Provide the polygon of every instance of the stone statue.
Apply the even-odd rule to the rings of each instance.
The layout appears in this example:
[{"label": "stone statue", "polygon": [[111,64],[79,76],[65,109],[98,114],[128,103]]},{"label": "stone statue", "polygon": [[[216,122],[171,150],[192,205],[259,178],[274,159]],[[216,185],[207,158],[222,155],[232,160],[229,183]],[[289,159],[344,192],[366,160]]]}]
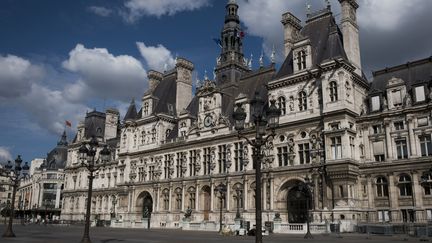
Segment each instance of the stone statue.
[{"label": "stone statue", "polygon": [[388,109],[388,105],[387,100],[384,96],[383,99],[383,109],[386,110]]},{"label": "stone statue", "polygon": [[190,218],[192,214],[192,209],[189,207],[188,207],[184,215],[186,219]]},{"label": "stone statue", "polygon": [[146,208],[145,206],[143,214],[143,218],[149,218],[150,214],[150,212],[147,206]]},{"label": "stone statue", "polygon": [[410,93],[406,93],[405,100],[405,105],[406,107],[410,107],[412,104],[412,100],[410,95],[408,94]]}]

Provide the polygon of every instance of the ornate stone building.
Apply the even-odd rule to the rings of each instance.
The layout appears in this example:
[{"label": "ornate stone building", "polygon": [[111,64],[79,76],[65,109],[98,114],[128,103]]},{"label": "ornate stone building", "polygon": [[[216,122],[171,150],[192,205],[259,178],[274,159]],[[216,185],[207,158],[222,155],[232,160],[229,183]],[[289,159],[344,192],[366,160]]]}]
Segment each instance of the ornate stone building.
[{"label": "ornate stone building", "polygon": [[[308,15],[305,24],[289,12],[281,16],[284,29],[286,59],[278,71],[273,64],[265,67],[261,60],[259,69],[252,71],[242,52],[243,42],[237,4],[232,0],[227,3],[224,25],[221,35],[221,51],[215,71],[215,80],[205,79],[197,85],[195,96],[192,95],[192,73],[194,65],[186,59],[178,58],[174,69],[162,73],[155,71],[148,71],[149,88],[137,106],[132,102],[121,124],[117,113],[110,110],[105,113],[94,112],[88,113],[85,122],[78,129],[78,135],[69,148],[62,216],[63,220],[84,220],[87,182],[85,169],[80,167],[77,152],[80,145],[95,135],[102,144],[108,143],[113,151],[112,161],[95,176],[92,204],[92,217],[111,221],[114,227],[146,227],[149,220],[152,227],[203,229],[218,230],[219,212],[222,206],[224,224],[235,226],[241,220],[254,224],[255,179],[250,146],[238,138],[233,126],[232,114],[235,105],[240,103],[248,113],[246,135],[252,140],[255,132],[250,121],[250,101],[256,93],[266,100],[275,100],[282,113],[276,137],[262,151],[264,158],[262,162],[263,221],[273,222],[275,231],[284,232],[303,232],[308,209],[312,214],[314,230],[325,229],[327,221],[340,223],[343,231],[351,231],[358,222],[390,221],[397,224],[405,220],[423,220],[431,216],[432,200],[429,173],[421,187],[420,176],[429,169],[432,154],[430,117],[431,103],[430,87],[432,68],[431,58],[375,72],[373,82],[369,84],[361,70],[358,27],[356,16],[358,5],[355,0],[339,0],[342,8],[341,24],[337,24],[329,6],[322,10]],[[215,187],[222,184],[228,187],[221,205],[216,196]],[[310,193],[301,186],[307,176],[311,178],[314,186]],[[307,206],[306,197],[312,198]]]},{"label": "ornate stone building", "polygon": [[45,159],[36,159],[32,160],[28,176],[22,179],[21,180],[17,191],[16,202],[16,208],[20,217],[23,216],[41,219],[58,220],[60,216],[62,205],[62,193],[64,181],[64,169],[66,165],[68,146],[66,132],[63,133],[55,148],[50,151]]}]

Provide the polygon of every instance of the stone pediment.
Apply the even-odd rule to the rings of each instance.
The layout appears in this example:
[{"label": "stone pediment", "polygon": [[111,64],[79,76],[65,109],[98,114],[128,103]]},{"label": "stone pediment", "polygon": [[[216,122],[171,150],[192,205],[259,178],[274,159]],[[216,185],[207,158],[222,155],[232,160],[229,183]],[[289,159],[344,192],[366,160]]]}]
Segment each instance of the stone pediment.
[{"label": "stone pediment", "polygon": [[388,80],[387,84],[387,88],[395,87],[405,85],[405,81],[399,78],[393,77],[389,80]]}]

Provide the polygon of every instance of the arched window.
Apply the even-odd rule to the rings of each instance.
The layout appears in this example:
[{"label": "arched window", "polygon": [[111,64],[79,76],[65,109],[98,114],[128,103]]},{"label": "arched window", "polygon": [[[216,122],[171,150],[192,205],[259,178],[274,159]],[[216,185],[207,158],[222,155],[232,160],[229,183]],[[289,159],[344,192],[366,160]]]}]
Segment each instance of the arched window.
[{"label": "arched window", "polygon": [[337,83],[335,81],[331,81],[333,82],[330,82],[329,89],[330,95],[330,99],[333,103],[334,102],[338,100],[338,98]]},{"label": "arched window", "polygon": [[286,101],[285,97],[282,97],[282,96],[278,98],[278,106],[281,112],[281,115],[285,115],[286,113]]},{"label": "arched window", "polygon": [[379,197],[388,197],[388,183],[386,178],[384,177],[378,177],[376,181],[376,185],[377,195]]},{"label": "arched window", "polygon": [[181,188],[177,188],[175,189],[176,201],[176,208],[177,210],[181,210],[182,198],[182,190]]},{"label": "arched window", "polygon": [[307,110],[307,99],[306,92],[302,91],[298,94],[299,109],[300,111],[304,111]]},{"label": "arched window", "polygon": [[403,175],[400,175],[398,184],[400,192],[400,196],[412,196],[412,191],[411,180],[410,176],[406,174],[401,174]]}]

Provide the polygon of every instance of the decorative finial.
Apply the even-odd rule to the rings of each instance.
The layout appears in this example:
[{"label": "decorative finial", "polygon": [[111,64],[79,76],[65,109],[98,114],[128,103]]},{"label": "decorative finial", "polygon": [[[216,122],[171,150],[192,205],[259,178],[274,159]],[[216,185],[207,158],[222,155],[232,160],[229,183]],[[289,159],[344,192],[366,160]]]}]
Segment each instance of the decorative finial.
[{"label": "decorative finial", "polygon": [[213,80],[216,81],[216,67],[214,67],[213,72]]},{"label": "decorative finial", "polygon": [[196,79],[195,83],[196,81],[196,87],[198,88],[200,85],[199,75],[197,71]]},{"label": "decorative finial", "polygon": [[270,58],[273,65],[275,63],[276,55],[275,48],[274,44],[273,44],[271,57]]},{"label": "decorative finial", "polygon": [[253,54],[251,54],[248,64],[249,69],[251,70],[252,68]]},{"label": "decorative finial", "polygon": [[163,71],[164,73],[167,72],[168,64],[167,66],[167,62],[166,64],[165,62]]},{"label": "decorative finial", "polygon": [[206,81],[210,80],[208,79],[207,70],[205,70],[204,79]]},{"label": "decorative finial", "polygon": [[329,0],[325,0],[327,7],[330,7],[331,5],[330,1]]},{"label": "decorative finial", "polygon": [[311,5],[308,1],[306,4],[306,12],[308,16],[311,12]]},{"label": "decorative finial", "polygon": [[178,54],[176,53],[174,61],[176,65],[178,61]]},{"label": "decorative finial", "polygon": [[264,54],[262,50],[259,60],[260,69],[261,68],[264,66],[263,56]]}]

